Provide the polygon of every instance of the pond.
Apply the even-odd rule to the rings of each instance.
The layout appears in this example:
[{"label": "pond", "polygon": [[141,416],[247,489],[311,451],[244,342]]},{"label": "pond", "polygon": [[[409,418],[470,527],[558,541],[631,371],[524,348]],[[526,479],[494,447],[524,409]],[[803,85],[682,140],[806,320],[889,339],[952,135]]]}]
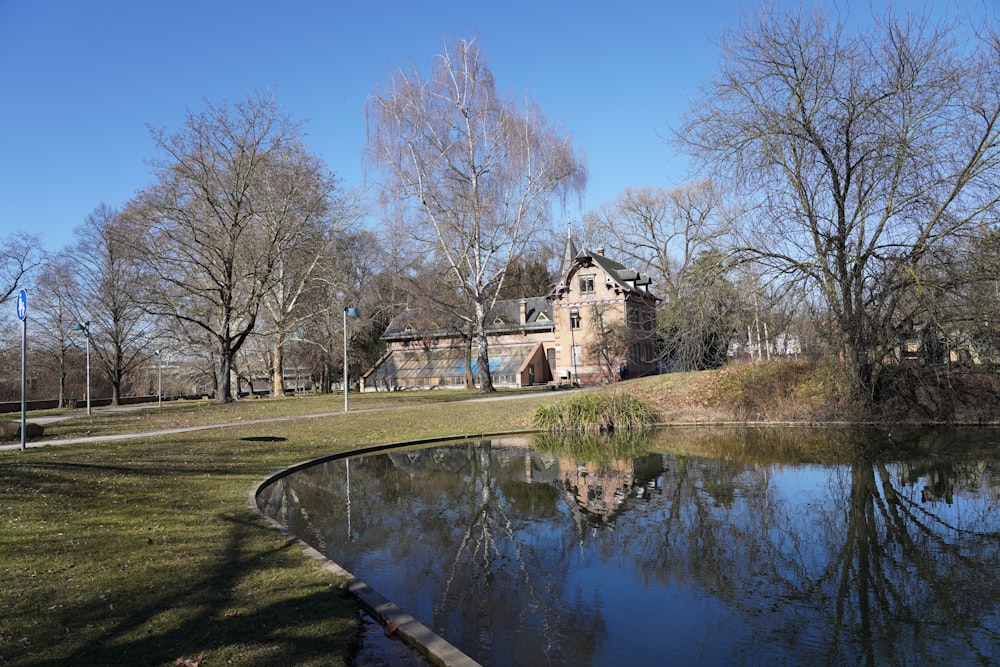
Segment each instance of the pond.
[{"label": "pond", "polygon": [[912,433],[821,429],[732,429],[666,429],[635,439],[525,437],[430,446],[321,462],[277,480],[257,497],[263,510],[483,665],[997,664],[1000,660],[1000,430],[948,429]]}]

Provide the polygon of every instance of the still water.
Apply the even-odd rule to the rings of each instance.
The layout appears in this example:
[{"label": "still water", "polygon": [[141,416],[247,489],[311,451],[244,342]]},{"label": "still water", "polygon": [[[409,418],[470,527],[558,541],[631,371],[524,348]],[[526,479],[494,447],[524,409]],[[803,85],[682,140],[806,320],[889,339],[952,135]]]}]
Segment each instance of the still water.
[{"label": "still water", "polygon": [[283,478],[263,490],[257,502],[269,514],[484,665],[831,665],[998,664],[1000,653],[1000,432],[979,429],[900,433],[804,429],[668,430],[629,440],[563,439],[542,436],[440,445],[323,462]]}]

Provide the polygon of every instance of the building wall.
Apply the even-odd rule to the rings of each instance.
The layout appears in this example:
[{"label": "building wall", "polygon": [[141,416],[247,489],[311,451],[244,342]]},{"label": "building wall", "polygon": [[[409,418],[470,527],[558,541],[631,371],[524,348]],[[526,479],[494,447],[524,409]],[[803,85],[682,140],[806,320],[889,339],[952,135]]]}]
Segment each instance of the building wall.
[{"label": "building wall", "polygon": [[[498,362],[504,369],[494,371],[495,386],[527,386],[551,381],[595,384],[613,380],[655,374],[658,370],[655,330],[655,297],[646,291],[647,280],[598,254],[578,253],[569,239],[564,262],[564,274],[543,308],[538,305],[542,297],[520,300],[519,321],[512,322],[511,310],[500,309],[507,321],[496,320],[495,326],[508,329],[503,333],[495,332],[489,337],[491,368],[495,352],[508,346],[509,355]],[[453,361],[467,344],[461,337],[400,340],[389,336],[387,355],[367,374],[373,387],[380,381],[385,385],[404,387],[453,385],[461,380],[450,369],[448,377],[435,377],[441,365],[435,366],[434,356],[447,356],[452,367],[462,367],[461,362]],[[619,341],[604,348],[611,351],[603,363],[601,357],[602,329]],[[407,351],[407,356],[400,364],[388,363],[379,367],[393,351]],[[534,320],[551,305],[552,322]],[[513,368],[506,363],[517,355],[523,360]],[[393,335],[398,337],[411,330],[396,326]],[[529,302],[533,302],[531,324],[526,324]]]},{"label": "building wall", "polygon": [[658,374],[660,366],[656,338],[656,315],[655,302],[650,299],[630,299],[627,303],[627,311],[626,315],[630,339],[630,348],[628,365],[629,377],[641,377]]},{"label": "building wall", "polygon": [[[553,303],[553,314],[555,322],[556,377],[571,377],[584,384],[594,384],[606,381],[606,371],[594,351],[601,338],[601,330],[624,325],[626,337],[633,349],[626,358],[628,376],[635,377],[655,373],[657,368],[655,357],[655,300],[651,297],[647,299],[626,293],[597,266],[581,266],[569,276],[566,290]],[[578,348],[577,359],[573,358],[573,347]],[[572,326],[575,319],[579,322],[577,327]],[[648,330],[643,327],[649,322]]]},{"label": "building wall", "polygon": [[536,349],[519,370],[519,386],[526,387],[537,385],[546,384],[553,381],[554,377],[549,365],[547,358],[545,344],[539,343]]}]

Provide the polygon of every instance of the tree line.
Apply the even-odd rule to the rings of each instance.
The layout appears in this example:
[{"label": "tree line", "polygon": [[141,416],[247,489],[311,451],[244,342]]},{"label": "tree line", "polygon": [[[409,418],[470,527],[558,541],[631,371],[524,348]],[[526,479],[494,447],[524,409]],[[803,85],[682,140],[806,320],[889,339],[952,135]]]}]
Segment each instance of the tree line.
[{"label": "tree line", "polygon": [[[19,233],[0,244],[0,298],[9,299],[22,286],[32,286],[34,394],[39,397],[79,395],[81,332],[89,336],[103,389],[114,399],[149,391],[153,364],[184,361],[185,382],[225,401],[262,376],[280,396],[291,368],[308,369],[310,383],[326,391],[342,370],[343,335],[350,336],[353,378],[381,355],[380,335],[391,318],[411,306],[424,310],[429,321],[456,321],[480,372],[467,385],[490,392],[488,322],[497,299],[544,295],[554,280],[565,235],[560,220],[569,199],[584,193],[588,168],[565,130],[534,105],[500,93],[477,40],[452,39],[427,70],[398,68],[368,97],[366,161],[380,177],[374,198],[347,187],[306,144],[302,123],[284,114],[273,98],[260,94],[190,113],[180,129],[154,128],[153,182],[120,207],[98,205],[62,252],[43,254],[39,238]],[[952,10],[873,13],[863,24],[834,10],[768,7],[749,14],[723,36],[721,64],[671,135],[674,149],[690,156],[697,171],[680,186],[634,186],[583,216],[576,232],[584,243],[650,276],[660,301],[656,325],[665,370],[713,369],[735,359],[806,355],[835,361],[856,402],[876,405],[894,385],[900,367],[968,361],[971,367],[993,368],[1000,357],[997,335],[1000,177],[1000,38],[988,18]],[[14,369],[15,335],[6,335],[3,368]],[[3,373],[0,391],[12,399],[12,372]],[[342,326],[345,307],[357,308],[362,317]]]}]

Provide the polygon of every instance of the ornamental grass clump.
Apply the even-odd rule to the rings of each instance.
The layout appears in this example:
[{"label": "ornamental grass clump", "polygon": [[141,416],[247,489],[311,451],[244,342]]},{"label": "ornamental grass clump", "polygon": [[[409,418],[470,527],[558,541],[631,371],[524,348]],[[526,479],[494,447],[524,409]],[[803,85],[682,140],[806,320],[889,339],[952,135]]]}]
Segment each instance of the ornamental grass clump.
[{"label": "ornamental grass clump", "polygon": [[626,393],[587,392],[578,395],[569,400],[537,406],[532,414],[532,422],[536,427],[555,432],[606,432],[639,430],[651,427],[657,423],[658,416],[649,404],[641,399]]}]

